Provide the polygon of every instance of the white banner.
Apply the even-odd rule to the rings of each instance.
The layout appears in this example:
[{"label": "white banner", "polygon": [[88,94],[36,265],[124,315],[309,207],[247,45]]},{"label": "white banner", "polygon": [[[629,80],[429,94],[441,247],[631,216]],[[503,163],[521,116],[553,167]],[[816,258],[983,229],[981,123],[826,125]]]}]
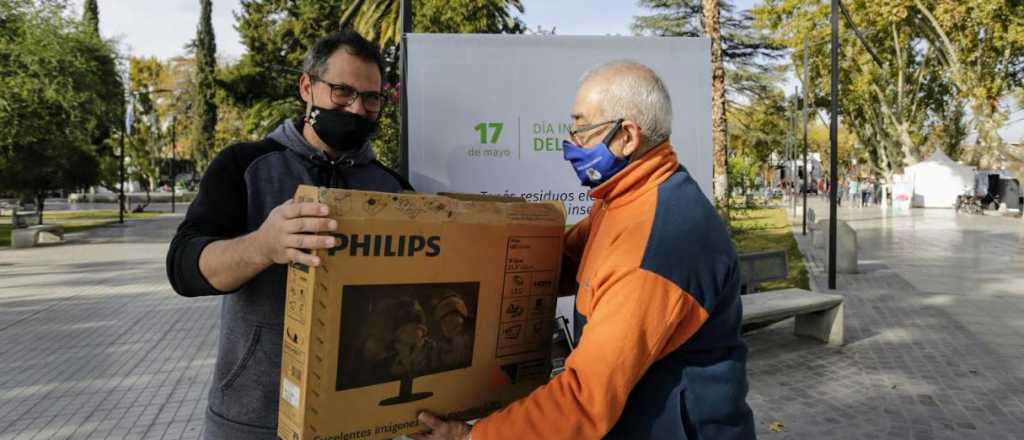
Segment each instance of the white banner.
[{"label": "white banner", "polygon": [[673,102],[673,145],[682,162],[707,195],[711,194],[712,173],[710,47],[707,39],[635,37],[410,34],[409,38],[408,82],[409,116],[409,166],[411,183],[421,192],[463,192],[522,196],[531,201],[558,200],[565,203],[569,224],[579,221],[590,209],[589,189],[581,186],[574,172],[562,156],[561,141],[566,138],[570,121],[569,116],[579,79],[586,70],[603,62],[627,59],[646,64],[656,71],[666,84]]},{"label": "white banner", "polygon": [[907,213],[911,208],[914,190],[913,184],[909,182],[897,182],[893,184],[892,199],[893,197],[892,205],[894,210],[899,213]]}]

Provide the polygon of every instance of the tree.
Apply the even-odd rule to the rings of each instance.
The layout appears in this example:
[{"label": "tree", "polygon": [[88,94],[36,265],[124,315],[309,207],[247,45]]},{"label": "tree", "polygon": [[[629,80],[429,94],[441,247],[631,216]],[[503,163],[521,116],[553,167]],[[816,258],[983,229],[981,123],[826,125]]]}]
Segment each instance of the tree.
[{"label": "tree", "polygon": [[[882,16],[878,4],[855,1],[847,2],[860,34],[853,32],[848,22],[845,27],[848,31],[842,33],[840,66],[842,126],[848,126],[855,133],[872,172],[888,177],[920,159],[922,150],[927,149],[922,134],[928,124],[937,120],[930,112],[945,103],[940,99],[943,79],[928,46],[915,39],[909,27]],[[811,102],[815,109],[828,107],[829,80],[813,80],[830,78],[831,71],[828,41],[830,29],[824,25],[829,14],[829,6],[805,0],[767,0],[763,5],[755,9],[757,24],[774,35],[777,42],[793,48],[793,64],[797,72],[803,72],[803,50],[806,42],[810,52]]]},{"label": "tree", "polygon": [[314,42],[337,28],[341,13],[351,2],[347,0],[242,0],[239,11],[235,13],[236,28],[247,51],[238,62],[222,71],[218,82],[228,102],[241,110],[244,129],[250,136],[263,137],[285,120],[301,114],[303,107],[297,95],[297,80],[305,55]]},{"label": "tree", "polygon": [[633,32],[639,35],[696,37],[707,36],[712,40],[711,54],[712,68],[712,138],[714,149],[714,194],[719,203],[724,202],[729,186],[727,159],[730,155],[728,151],[727,124],[727,107],[770,94],[771,84],[779,79],[770,72],[771,61],[779,58],[781,48],[772,44],[768,37],[753,29],[752,18],[747,12],[736,12],[731,2],[727,0],[640,0],[639,5],[653,11],[649,15],[637,17],[632,25]]},{"label": "tree", "polygon": [[987,167],[1007,159],[1022,161],[1024,157],[1007,147],[997,132],[1007,120],[1007,116],[1000,106],[1000,101],[1016,89],[1024,85],[1024,2],[1015,1],[967,0],[904,0],[893,6],[893,12],[910,17],[920,32],[937,48],[960,97],[969,102],[973,128],[978,132],[978,145],[982,153],[989,156]]},{"label": "tree", "polygon": [[756,98],[745,106],[737,106],[731,117],[733,124],[731,128],[729,145],[732,147],[730,152],[733,157],[749,157],[757,163],[767,166],[773,154],[781,153],[783,147],[792,134],[790,125],[787,119],[787,104],[786,99],[780,89],[774,89],[765,95]]},{"label": "tree", "polygon": [[724,216],[729,222],[728,203],[729,192],[728,187],[728,150],[726,133],[725,93],[725,76],[722,55],[722,39],[719,21],[720,17],[719,0],[703,0],[704,29],[711,42],[712,88],[712,129],[714,189],[715,197],[721,207]]},{"label": "tree", "polygon": [[217,105],[215,101],[216,91],[216,49],[214,33],[211,18],[211,0],[200,0],[201,6],[201,13],[195,41],[196,65],[196,78],[195,91],[196,95],[193,101],[193,109],[196,119],[193,134],[193,150],[199,154],[195,157],[198,169],[203,170],[212,158],[217,124]]},{"label": "tree", "polygon": [[128,168],[129,176],[139,182],[146,193],[146,201],[142,209],[150,203],[150,193],[157,185],[162,169],[163,159],[167,156],[162,152],[163,138],[162,121],[157,107],[162,93],[167,89],[159,89],[160,85],[165,82],[166,75],[165,66],[155,58],[138,58],[132,57],[129,61],[129,92],[133,98],[131,102],[134,117],[130,136],[126,143],[126,155],[130,161]]},{"label": "tree", "polygon": [[[350,0],[242,0],[236,25],[243,43],[249,49],[239,62],[223,70],[219,82],[227,100],[242,113],[244,132],[252,136],[264,136],[286,119],[300,115],[304,108],[297,96],[296,85],[302,62],[310,46],[319,38],[337,29],[344,14],[352,13],[354,29],[374,41],[381,43],[385,61],[385,80],[388,93],[392,98],[381,115],[379,132],[374,141],[374,147],[379,158],[388,165],[397,166],[399,157],[398,116],[398,102],[397,38],[380,38],[385,35],[396,35],[386,27],[397,29],[398,2],[365,0],[357,12],[351,7],[357,2]],[[416,32],[467,32],[478,33],[521,32],[526,26],[512,16],[514,11],[523,12],[520,0],[416,0],[414,6]],[[381,33],[372,23],[381,23]],[[375,12],[380,10],[389,11],[387,15]]]},{"label": "tree", "polygon": [[[772,71],[773,64],[782,57],[784,47],[775,44],[770,37],[753,26],[753,18],[748,11],[737,11],[730,0],[719,0],[722,57],[725,70],[726,87],[729,94],[748,99],[763,95],[770,86],[776,84],[781,80]],[[652,36],[685,37],[705,37],[704,0],[641,0],[638,5],[652,11],[649,15],[635,17],[631,27],[634,34]]]},{"label": "tree", "polygon": [[104,125],[120,119],[122,102],[120,90],[111,90],[110,77],[116,77],[115,53],[111,45],[98,38],[93,29],[70,17],[63,2],[35,2],[27,0],[0,0],[2,14],[0,30],[0,192],[8,191],[36,199],[40,212],[44,209],[43,201],[48,191],[80,188],[96,184],[100,178],[95,141]]},{"label": "tree", "polygon": [[[393,0],[366,3],[358,12],[351,8],[346,12],[355,14],[354,29],[381,45],[385,58],[388,81],[395,84],[388,91],[392,101],[381,116],[381,130],[375,141],[375,149],[382,162],[397,168],[400,164],[399,110],[400,106],[400,87],[398,73],[400,29],[398,25],[399,1]],[[523,33],[526,28],[525,24],[513,15],[513,10],[522,14],[524,10],[520,0],[418,0],[413,2],[413,27],[416,32],[425,33]],[[388,23],[395,23],[394,28]]]},{"label": "tree", "polygon": [[[525,24],[512,14],[514,10],[521,14],[524,10],[521,0],[415,0],[412,7],[413,27],[417,32],[428,33],[440,32],[455,33],[522,33],[525,29]],[[382,47],[397,46],[401,39],[400,15],[401,0],[354,1],[344,12],[353,16],[352,28]]]},{"label": "tree", "polygon": [[[1012,157],[1009,150],[999,146],[998,137],[993,135],[1003,116],[995,103],[1021,84],[1024,66],[1024,5],[1019,2],[995,2],[983,0],[899,0],[883,2],[847,0],[849,18],[844,21],[841,64],[843,123],[850,126],[859,139],[858,145],[866,149],[871,168],[881,174],[892,174],[930,154],[937,148],[956,153],[966,134],[966,121],[975,127],[984,149]],[[805,38],[812,42],[812,77],[825,78],[828,74],[828,47],[815,42],[827,41],[828,28],[822,24],[828,16],[828,5],[808,0],[767,0],[755,12],[759,26],[775,35],[780,43],[798,50]],[[817,81],[816,96],[825,96],[827,81]],[[801,66],[800,56],[794,56],[794,64]]]},{"label": "tree", "polygon": [[[116,188],[119,180],[119,171],[120,159],[113,142],[113,136],[122,124],[119,117],[119,112],[114,112],[105,120],[99,120],[91,142],[99,162],[99,184],[110,189]],[[93,85],[93,90],[106,99],[118,103],[123,101],[123,95],[124,87],[118,69],[117,60],[105,53],[95,52],[93,61],[104,73],[99,77],[104,79],[102,83]],[[97,0],[86,0],[83,5],[83,11],[81,25],[88,36],[102,41],[99,29],[99,12]]]},{"label": "tree", "polygon": [[85,0],[83,7],[83,13],[82,22],[85,27],[92,30],[98,37],[99,33],[99,14],[98,5],[96,0]]}]

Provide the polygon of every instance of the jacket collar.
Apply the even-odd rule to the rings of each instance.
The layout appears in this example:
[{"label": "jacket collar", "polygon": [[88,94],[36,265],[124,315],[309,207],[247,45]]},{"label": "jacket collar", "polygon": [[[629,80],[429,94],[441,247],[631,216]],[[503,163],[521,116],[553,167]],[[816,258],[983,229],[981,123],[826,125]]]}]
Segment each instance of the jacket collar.
[{"label": "jacket collar", "polygon": [[347,153],[335,160],[330,160],[325,153],[309,144],[302,134],[303,122],[301,118],[285,121],[268,136],[272,139],[283,145],[292,152],[318,166],[323,167],[364,165],[370,163],[376,158],[370,141],[366,142],[359,150]]},{"label": "jacket collar", "polygon": [[591,192],[591,197],[607,204],[612,207],[627,203],[649,191],[656,188],[680,167],[677,158],[670,143],[664,142],[631,163],[625,168],[610,179],[595,188]]}]

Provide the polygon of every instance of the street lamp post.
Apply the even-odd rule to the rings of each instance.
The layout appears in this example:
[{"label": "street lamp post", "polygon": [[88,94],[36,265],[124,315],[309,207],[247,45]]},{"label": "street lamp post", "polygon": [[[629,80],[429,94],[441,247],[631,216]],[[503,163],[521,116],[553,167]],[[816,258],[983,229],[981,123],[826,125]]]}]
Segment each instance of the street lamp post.
[{"label": "street lamp post", "polygon": [[793,181],[791,186],[793,191],[792,200],[792,218],[795,220],[797,216],[797,201],[800,196],[800,191],[804,188],[803,184],[797,185],[798,182],[802,182],[806,180],[806,170],[804,170],[804,179],[799,179],[799,166],[797,160],[797,136],[796,132],[797,126],[797,103],[799,95],[798,90],[795,86],[791,107],[789,124],[790,132],[790,165],[793,172],[792,177]]},{"label": "street lamp post", "polygon": [[124,187],[125,173],[125,132],[129,124],[125,121],[120,137],[120,164],[119,169],[120,183],[119,206],[119,224],[124,224],[125,199]]},{"label": "street lamp post", "polygon": [[176,151],[176,113],[172,115],[172,140],[171,145],[172,159],[169,166],[170,170],[169,172],[171,183],[171,210],[173,214],[177,210],[175,209],[176,179],[175,173]]},{"label": "street lamp post", "polygon": [[131,127],[133,123],[134,117],[133,111],[134,103],[132,92],[128,91],[126,112],[120,138],[120,161],[119,167],[120,183],[119,206],[119,224],[124,224],[124,214],[126,210],[125,199],[125,137],[130,134]]},{"label": "street lamp post", "polygon": [[830,211],[829,234],[828,283],[829,290],[836,290],[836,263],[837,207],[836,203],[838,170],[837,164],[838,160],[837,148],[839,99],[839,25],[838,17],[839,9],[839,0],[831,0],[831,93],[830,137]]},{"label": "street lamp post", "polygon": [[803,128],[803,163],[805,180],[804,181],[803,206],[803,218],[802,235],[807,235],[807,222],[808,218],[807,213],[807,184],[810,175],[808,167],[808,131],[809,77],[808,69],[809,59],[809,52],[806,37],[804,41],[803,92],[802,118]]},{"label": "street lamp post", "polygon": [[401,155],[400,168],[401,173],[406,179],[410,178],[409,161],[409,132],[408,109],[408,34],[412,32],[412,0],[401,0],[400,7],[400,21],[401,31],[400,54],[400,146]]}]

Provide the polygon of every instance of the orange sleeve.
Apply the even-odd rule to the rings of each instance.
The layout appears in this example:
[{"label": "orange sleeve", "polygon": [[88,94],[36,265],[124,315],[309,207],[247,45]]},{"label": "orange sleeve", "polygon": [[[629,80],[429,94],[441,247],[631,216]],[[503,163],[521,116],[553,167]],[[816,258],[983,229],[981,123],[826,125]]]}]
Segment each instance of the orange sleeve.
[{"label": "orange sleeve", "polygon": [[653,362],[675,349],[692,336],[707,318],[707,313],[691,296],[660,276],[641,269],[632,269],[611,277],[594,292],[594,304],[579,345],[567,359],[565,370],[551,381],[528,396],[481,420],[472,429],[473,440],[520,439],[600,439],[614,426],[621,414],[631,391]]},{"label": "orange sleeve", "polygon": [[590,229],[590,216],[586,216],[582,220],[571,227],[569,231],[565,234],[564,243],[564,252],[566,256],[578,263],[582,258],[583,250],[589,237]]}]

